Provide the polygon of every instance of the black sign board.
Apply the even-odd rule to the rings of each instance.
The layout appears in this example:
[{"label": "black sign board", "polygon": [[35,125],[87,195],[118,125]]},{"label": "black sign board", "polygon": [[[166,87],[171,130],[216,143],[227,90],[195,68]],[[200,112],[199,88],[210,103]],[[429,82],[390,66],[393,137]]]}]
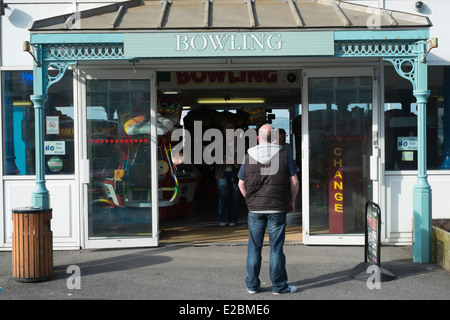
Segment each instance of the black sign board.
[{"label": "black sign board", "polygon": [[364,262],[359,264],[354,268],[352,270],[350,276],[356,280],[367,281],[372,277],[372,272],[369,268],[374,265],[378,267],[379,281],[383,282],[392,280],[396,278],[394,274],[387,270],[381,267],[381,214],[381,210],[378,204],[377,204],[369,200],[366,202],[365,213],[365,239]]},{"label": "black sign board", "polygon": [[379,205],[369,200],[366,204],[365,213],[365,253],[365,261],[380,267],[380,263],[381,233],[381,210]]}]

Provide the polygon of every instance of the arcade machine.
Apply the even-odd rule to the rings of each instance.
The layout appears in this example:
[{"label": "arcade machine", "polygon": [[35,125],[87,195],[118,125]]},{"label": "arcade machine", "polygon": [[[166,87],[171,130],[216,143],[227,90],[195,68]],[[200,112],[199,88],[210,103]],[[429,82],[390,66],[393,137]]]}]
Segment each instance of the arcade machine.
[{"label": "arcade machine", "polygon": [[[97,185],[101,191],[96,193],[97,197],[90,204],[98,203],[102,206],[101,210],[94,211],[94,217],[98,226],[100,219],[106,219],[105,224],[112,226],[116,220],[118,224],[151,223],[151,218],[147,210],[138,210],[142,208],[150,208],[152,204],[151,197],[150,138],[150,121],[146,115],[128,116],[126,120],[122,122],[125,135],[119,140],[124,142],[116,145],[120,148],[116,154],[118,161],[117,168],[111,168],[107,161],[104,172],[106,176],[97,178]],[[180,120],[182,104],[177,101],[159,101],[157,121],[158,147],[159,214],[160,219],[186,216],[189,212],[201,179],[200,175],[194,166],[181,163],[174,163],[172,156],[172,149],[170,135]],[[105,214],[106,205],[109,213]]]}]

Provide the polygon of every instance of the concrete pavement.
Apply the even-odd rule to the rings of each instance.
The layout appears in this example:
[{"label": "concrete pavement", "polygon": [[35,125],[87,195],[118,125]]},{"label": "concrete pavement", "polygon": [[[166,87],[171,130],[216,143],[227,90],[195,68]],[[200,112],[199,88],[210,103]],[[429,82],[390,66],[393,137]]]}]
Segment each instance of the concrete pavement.
[{"label": "concrete pavement", "polygon": [[[246,275],[245,264],[247,247],[243,245],[215,245],[202,246],[167,245],[156,248],[145,248],[104,250],[54,251],[54,277],[49,281],[37,283],[20,283],[12,278],[11,264],[12,252],[0,252],[0,300],[34,299],[45,300],[97,299],[154,300],[174,300],[179,302],[189,300],[251,300],[256,302],[260,300],[274,301],[279,300],[393,300],[401,299],[431,300],[450,299],[450,273],[435,264],[420,264],[412,263],[411,247],[383,247],[381,252],[382,266],[397,276],[396,280],[380,283],[380,288],[369,289],[365,281],[356,280],[350,277],[351,270],[363,261],[364,247],[353,247],[286,245],[287,269],[290,283],[298,287],[299,292],[274,296],[271,291],[271,284],[268,273],[269,247],[265,246],[263,250],[263,263],[261,273],[262,291],[252,295],[247,293],[244,281]],[[71,271],[67,271],[70,265],[77,266]],[[73,273],[78,267],[80,277],[76,278],[77,273]]]}]

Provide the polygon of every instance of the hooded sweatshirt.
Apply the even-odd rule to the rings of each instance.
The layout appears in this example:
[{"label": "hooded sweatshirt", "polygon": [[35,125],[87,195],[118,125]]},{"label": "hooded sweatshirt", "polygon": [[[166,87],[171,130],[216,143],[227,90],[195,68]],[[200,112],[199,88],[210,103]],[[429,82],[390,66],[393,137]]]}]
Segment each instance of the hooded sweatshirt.
[{"label": "hooded sweatshirt", "polygon": [[269,143],[267,144],[261,144],[249,149],[244,162],[246,195],[245,199],[248,209],[253,212],[260,213],[270,213],[285,212],[289,209],[290,191],[290,178],[286,169],[286,162],[287,152],[278,145]]}]

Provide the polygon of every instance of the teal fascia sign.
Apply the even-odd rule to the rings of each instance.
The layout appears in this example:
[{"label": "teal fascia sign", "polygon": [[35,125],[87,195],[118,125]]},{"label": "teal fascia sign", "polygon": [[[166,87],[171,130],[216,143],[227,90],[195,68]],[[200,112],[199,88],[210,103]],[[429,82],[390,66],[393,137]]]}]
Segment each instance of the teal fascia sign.
[{"label": "teal fascia sign", "polygon": [[429,30],[408,30],[398,31],[386,30],[354,31],[350,30],[340,31],[322,31],[287,31],[283,32],[273,31],[238,32],[234,31],[226,32],[151,32],[129,33],[89,33],[31,34],[31,43],[36,44],[84,45],[107,44],[116,44],[123,45],[123,59],[155,58],[236,57],[251,57],[302,56],[335,57],[335,41],[361,41],[404,40],[408,41],[415,40],[426,40],[429,36]]},{"label": "teal fascia sign", "polygon": [[134,33],[124,34],[124,53],[125,57],[146,58],[165,58],[206,57],[235,57],[296,56],[334,56],[334,31],[298,32],[269,32],[225,32],[185,33],[168,33],[164,32],[154,33]]}]

